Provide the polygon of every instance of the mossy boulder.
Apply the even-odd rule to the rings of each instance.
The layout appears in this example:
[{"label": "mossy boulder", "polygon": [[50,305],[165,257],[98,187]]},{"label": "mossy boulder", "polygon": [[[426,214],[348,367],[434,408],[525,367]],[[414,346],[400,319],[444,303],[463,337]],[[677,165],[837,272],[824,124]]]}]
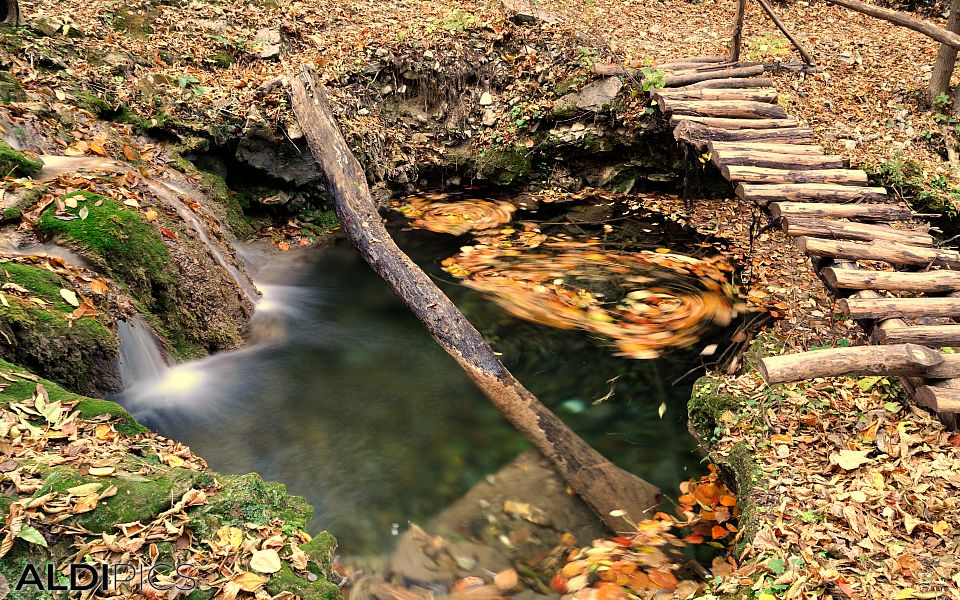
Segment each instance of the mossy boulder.
[{"label": "mossy boulder", "polygon": [[23,102],[27,100],[26,94],[17,79],[8,73],[0,72],[0,101],[4,104],[8,104],[12,102]]},{"label": "mossy boulder", "polygon": [[120,383],[117,362],[119,355],[118,344],[113,334],[105,325],[94,318],[86,317],[70,321],[73,307],[66,303],[60,293],[61,289],[70,286],[57,275],[41,267],[13,262],[2,262],[0,266],[0,286],[7,283],[28,291],[4,294],[6,301],[0,308],[0,357],[24,366],[76,392],[88,394],[119,391]]},{"label": "mossy boulder", "polygon": [[5,142],[0,141],[0,175],[5,176],[12,175],[22,177],[27,177],[35,175],[42,169],[43,163],[40,159],[28,157]]},{"label": "mossy boulder", "polygon": [[516,184],[529,175],[531,170],[531,163],[530,152],[524,148],[516,147],[509,147],[501,149],[493,149],[477,160],[477,175],[482,178],[487,179],[496,185],[505,187]]},{"label": "mossy boulder", "polygon": [[246,523],[266,524],[272,519],[278,518],[284,520],[284,531],[305,530],[312,516],[313,509],[303,498],[289,495],[284,484],[264,482],[255,472],[240,476],[228,476],[221,479],[223,489],[205,505],[195,510],[192,515],[191,527],[202,534],[212,532],[218,527],[226,525],[241,527]]}]

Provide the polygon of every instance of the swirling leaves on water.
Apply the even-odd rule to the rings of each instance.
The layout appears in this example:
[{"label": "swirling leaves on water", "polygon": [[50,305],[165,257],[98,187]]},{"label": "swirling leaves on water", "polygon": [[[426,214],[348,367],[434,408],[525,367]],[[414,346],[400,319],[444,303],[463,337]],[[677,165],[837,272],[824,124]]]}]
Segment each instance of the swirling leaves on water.
[{"label": "swirling leaves on water", "polygon": [[474,199],[467,199],[449,202],[436,201],[446,199],[444,194],[421,197],[410,197],[395,207],[410,220],[413,227],[455,235],[460,235],[473,231],[489,230],[500,226],[510,221],[517,207],[509,202]]},{"label": "swirling leaves on water", "polygon": [[610,338],[621,355],[639,359],[656,358],[666,349],[691,345],[712,325],[726,326],[736,314],[732,287],[727,282],[732,267],[720,257],[699,259],[661,249],[631,253],[606,251],[597,240],[577,241],[559,236],[545,236],[533,227],[520,232],[508,227],[497,235],[481,238],[476,245],[463,247],[460,254],[443,262],[446,271],[464,280],[464,284],[485,294],[511,314],[527,320],[562,329],[578,328]]}]

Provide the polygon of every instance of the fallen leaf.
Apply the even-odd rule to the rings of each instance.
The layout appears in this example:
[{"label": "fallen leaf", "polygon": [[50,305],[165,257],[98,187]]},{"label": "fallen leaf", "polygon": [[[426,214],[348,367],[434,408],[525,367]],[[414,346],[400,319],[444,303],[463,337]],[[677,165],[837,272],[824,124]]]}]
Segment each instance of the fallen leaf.
[{"label": "fallen leaf", "polygon": [[107,476],[115,472],[115,467],[111,466],[107,466],[105,467],[91,467],[88,472],[90,475],[97,476]]},{"label": "fallen leaf", "polygon": [[78,298],[76,293],[70,290],[63,288],[59,290],[61,296],[69,305],[76,307],[80,307],[80,302]]},{"label": "fallen leaf", "polygon": [[254,551],[251,558],[250,563],[251,568],[262,573],[274,573],[280,570],[281,566],[280,558],[276,550],[271,549]]},{"label": "fallen leaf", "polygon": [[251,572],[243,572],[233,577],[231,581],[239,586],[241,590],[248,592],[256,592],[268,579],[264,577]]},{"label": "fallen leaf", "polygon": [[830,454],[830,459],[831,463],[836,464],[846,470],[853,470],[873,460],[867,457],[870,450],[857,451],[844,449],[836,453]]}]

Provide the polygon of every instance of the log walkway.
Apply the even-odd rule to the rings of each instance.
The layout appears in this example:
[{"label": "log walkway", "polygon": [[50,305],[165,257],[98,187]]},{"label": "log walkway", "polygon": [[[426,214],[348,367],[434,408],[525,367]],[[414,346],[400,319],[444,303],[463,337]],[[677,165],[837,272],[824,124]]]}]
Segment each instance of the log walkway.
[{"label": "log walkway", "polygon": [[764,207],[811,262],[826,286],[839,300],[839,309],[862,325],[875,347],[869,352],[816,351],[770,360],[760,369],[770,383],[841,374],[898,374],[915,401],[952,421],[960,411],[960,369],[951,355],[939,351],[945,347],[960,347],[960,300],[960,252],[936,247],[927,223],[915,219],[908,205],[888,195],[883,187],[871,187],[863,170],[849,169],[841,157],[826,154],[813,135],[778,104],[778,94],[770,79],[760,78],[756,63],[723,63],[721,57],[697,57],[671,60],[660,67],[665,71],[666,86],[649,92],[670,123],[676,140],[707,156],[734,188],[738,197]]}]

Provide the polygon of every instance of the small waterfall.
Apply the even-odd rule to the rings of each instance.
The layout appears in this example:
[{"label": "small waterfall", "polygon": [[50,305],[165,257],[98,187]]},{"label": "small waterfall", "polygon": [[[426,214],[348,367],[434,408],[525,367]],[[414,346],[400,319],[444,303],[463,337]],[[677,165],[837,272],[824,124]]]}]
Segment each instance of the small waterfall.
[{"label": "small waterfall", "polygon": [[120,371],[122,383],[125,389],[139,382],[155,382],[163,378],[169,369],[167,362],[151,328],[139,314],[126,321],[118,321],[118,331],[120,351]]}]

